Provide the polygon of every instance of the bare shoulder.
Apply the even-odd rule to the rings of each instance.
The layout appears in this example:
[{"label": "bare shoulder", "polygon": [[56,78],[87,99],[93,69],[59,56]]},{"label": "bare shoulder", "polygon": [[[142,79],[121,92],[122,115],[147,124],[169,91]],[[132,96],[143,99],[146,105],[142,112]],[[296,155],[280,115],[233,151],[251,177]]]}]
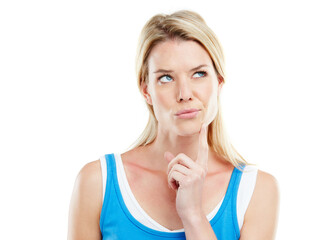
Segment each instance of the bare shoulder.
[{"label": "bare shoulder", "polygon": [[70,205],[69,216],[68,239],[101,239],[99,224],[101,208],[102,204],[102,182],[101,169],[99,159],[88,163],[81,169],[77,177],[75,182],[71,200]]},{"label": "bare shoulder", "polygon": [[241,240],[258,239],[274,239],[275,237],[277,224],[278,220],[279,202],[279,189],[277,180],[274,176],[264,171],[258,170],[255,188],[250,202],[244,218],[244,222],[243,226],[241,230]]},{"label": "bare shoulder", "polygon": [[102,185],[101,183],[102,179],[101,172],[100,160],[97,160],[90,162],[85,165],[84,166],[80,171],[77,177],[77,180],[75,180],[80,182],[78,183],[82,183],[82,187],[85,187],[91,185],[90,188],[92,187],[93,188],[97,187],[97,185]]},{"label": "bare shoulder", "polygon": [[[278,182],[276,178],[272,175],[269,173],[259,170],[258,169],[256,184],[254,192],[254,196],[257,195],[256,197],[262,197],[262,196],[263,195],[267,195],[271,197],[276,198],[279,196],[279,191]],[[267,196],[263,196],[264,197],[266,197]]]},{"label": "bare shoulder", "polygon": [[266,209],[273,210],[278,208],[279,198],[279,189],[278,182],[274,176],[266,172],[259,170],[258,170],[255,189],[253,194],[251,204],[250,202],[249,207],[251,207],[251,210],[258,211],[258,209],[265,211]]},{"label": "bare shoulder", "polygon": [[79,191],[80,196],[82,200],[86,200],[89,205],[97,207],[102,206],[102,179],[100,162],[101,161],[97,160],[88,163],[81,169],[76,179],[74,191]]}]

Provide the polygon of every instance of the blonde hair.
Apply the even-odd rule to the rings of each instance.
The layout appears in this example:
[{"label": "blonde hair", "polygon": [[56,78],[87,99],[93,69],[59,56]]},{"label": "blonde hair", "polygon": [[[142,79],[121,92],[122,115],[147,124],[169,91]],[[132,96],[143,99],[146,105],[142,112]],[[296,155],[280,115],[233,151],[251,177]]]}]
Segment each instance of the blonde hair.
[{"label": "blonde hair", "polygon": [[[137,84],[142,95],[142,82],[148,84],[148,57],[153,47],[158,43],[166,41],[170,39],[189,40],[195,41],[204,47],[210,56],[217,74],[222,84],[225,82],[225,65],[223,51],[221,46],[215,34],[206,24],[203,18],[198,14],[194,12],[186,10],[181,10],[169,15],[163,14],[159,14],[154,16],[146,23],[141,32],[138,44],[136,60],[136,64]],[[213,148],[217,154],[237,167],[248,164],[244,158],[239,154],[230,142],[223,125],[220,103],[218,97],[218,111],[216,117],[208,126],[208,145]],[[149,120],[144,130],[138,139],[132,144],[134,148],[147,145],[154,141],[157,135],[157,121],[154,114],[153,107],[146,102],[149,112]]]}]

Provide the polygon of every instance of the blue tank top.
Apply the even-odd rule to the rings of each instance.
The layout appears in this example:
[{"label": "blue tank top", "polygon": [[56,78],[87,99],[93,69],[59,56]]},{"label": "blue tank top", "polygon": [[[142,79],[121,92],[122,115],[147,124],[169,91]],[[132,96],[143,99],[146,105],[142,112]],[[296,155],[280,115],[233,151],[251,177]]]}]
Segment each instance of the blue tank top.
[{"label": "blue tank top", "polygon": [[[185,240],[185,232],[165,232],[152,229],[144,225],[135,219],[128,210],[122,197],[118,182],[115,159],[114,154],[106,154],[105,156],[107,164],[107,178],[105,195],[100,217],[100,227],[103,239],[104,240],[125,240],[129,239],[150,240],[178,239]],[[236,168],[234,168],[232,173],[224,199],[217,213],[210,221],[210,223],[218,240],[232,240],[240,238],[240,232],[237,217],[237,210],[236,206],[237,198],[237,194],[242,172]]]}]

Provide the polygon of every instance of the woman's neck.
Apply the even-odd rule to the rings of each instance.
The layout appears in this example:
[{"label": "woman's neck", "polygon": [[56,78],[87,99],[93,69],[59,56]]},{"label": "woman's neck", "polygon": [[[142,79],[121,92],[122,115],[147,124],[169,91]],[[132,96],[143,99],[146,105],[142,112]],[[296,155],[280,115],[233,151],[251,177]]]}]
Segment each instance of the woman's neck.
[{"label": "woman's neck", "polygon": [[[149,166],[149,167],[153,169],[163,171],[167,171],[168,163],[164,157],[164,153],[167,151],[171,152],[175,156],[180,153],[184,154],[190,158],[195,161],[197,159],[199,144],[199,132],[188,136],[182,136],[170,133],[158,131],[157,136],[154,141],[146,146],[140,149],[143,150],[146,161],[145,164]],[[209,148],[208,159],[210,161],[210,165],[217,164],[219,160],[212,148]]]}]

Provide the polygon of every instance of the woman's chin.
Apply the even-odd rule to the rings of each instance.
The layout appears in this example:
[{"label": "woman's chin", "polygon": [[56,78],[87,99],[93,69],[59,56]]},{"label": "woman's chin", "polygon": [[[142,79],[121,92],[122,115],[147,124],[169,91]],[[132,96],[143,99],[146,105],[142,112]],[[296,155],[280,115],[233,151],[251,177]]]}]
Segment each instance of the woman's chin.
[{"label": "woman's chin", "polygon": [[201,128],[201,124],[199,121],[198,123],[188,124],[180,124],[180,125],[176,127],[176,131],[178,135],[183,136],[191,136],[199,133],[199,132]]}]

